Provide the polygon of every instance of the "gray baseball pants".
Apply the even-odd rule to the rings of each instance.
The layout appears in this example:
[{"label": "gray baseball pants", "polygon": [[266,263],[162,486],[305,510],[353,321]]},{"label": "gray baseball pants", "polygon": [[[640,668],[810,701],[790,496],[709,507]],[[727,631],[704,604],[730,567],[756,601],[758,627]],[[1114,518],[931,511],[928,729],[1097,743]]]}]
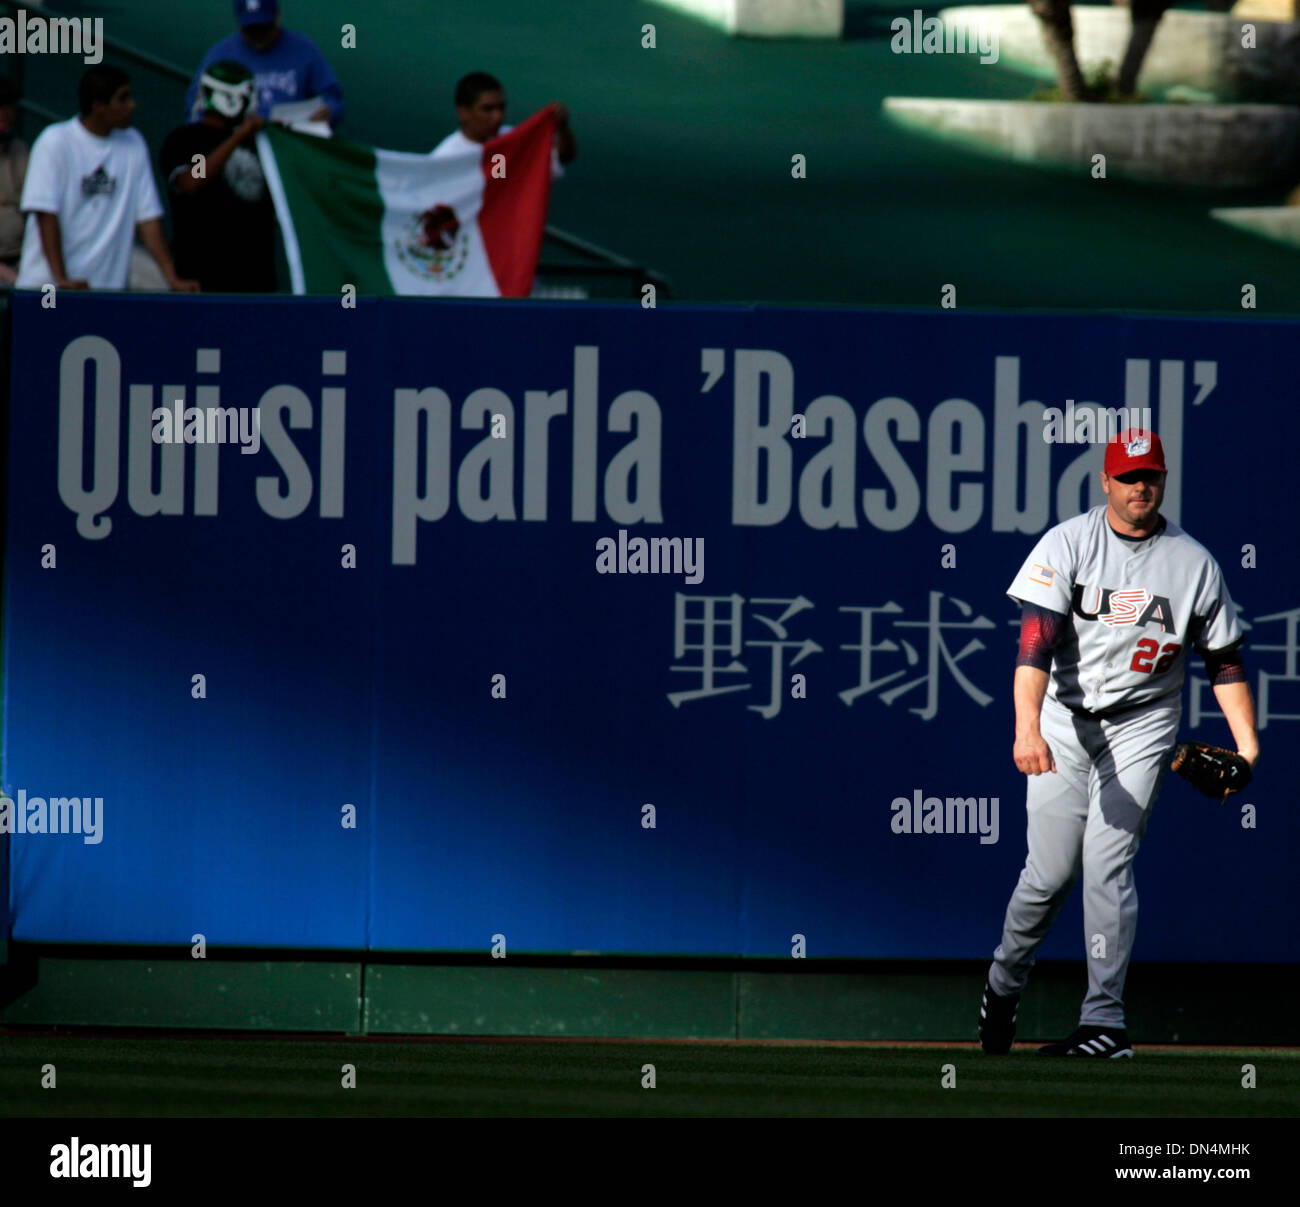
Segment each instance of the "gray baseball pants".
[{"label": "gray baseball pants", "polygon": [[1085,940],[1089,985],[1080,1016],[1080,1025],[1125,1027],[1123,990],[1139,913],[1132,865],[1170,761],[1182,707],[1139,709],[1111,720],[1076,714],[1048,698],[1044,701],[1040,729],[1055,759],[1057,771],[1027,777],[1027,823],[1028,857],[1006,911],[1003,934],[987,976],[992,987],[1000,995],[1020,994],[1027,982],[1035,954],[1082,872]]}]

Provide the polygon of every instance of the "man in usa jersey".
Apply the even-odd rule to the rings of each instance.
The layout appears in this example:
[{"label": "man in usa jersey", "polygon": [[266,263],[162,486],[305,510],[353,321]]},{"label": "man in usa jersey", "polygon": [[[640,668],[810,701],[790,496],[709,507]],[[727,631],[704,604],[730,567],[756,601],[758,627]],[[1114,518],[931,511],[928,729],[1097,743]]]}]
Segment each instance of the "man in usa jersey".
[{"label": "man in usa jersey", "polygon": [[1011,1050],[1020,1000],[1036,953],[1077,881],[1082,877],[1088,988],[1074,1034],[1038,1050],[1048,1056],[1132,1057],[1122,994],[1138,921],[1133,863],[1176,744],[1187,658],[1194,649],[1200,656],[1240,754],[1254,767],[1259,755],[1254,705],[1239,649],[1244,635],[1220,568],[1207,550],[1159,512],[1167,474],[1161,441],[1152,431],[1129,429],[1108,444],[1101,479],[1108,501],[1045,532],[1007,590],[1022,607],[1020,647],[1014,681],[1016,767],[1027,776],[1027,859],[1006,911],[1001,941],[995,951],[981,1003],[979,1033],[984,1052],[999,1055]]}]

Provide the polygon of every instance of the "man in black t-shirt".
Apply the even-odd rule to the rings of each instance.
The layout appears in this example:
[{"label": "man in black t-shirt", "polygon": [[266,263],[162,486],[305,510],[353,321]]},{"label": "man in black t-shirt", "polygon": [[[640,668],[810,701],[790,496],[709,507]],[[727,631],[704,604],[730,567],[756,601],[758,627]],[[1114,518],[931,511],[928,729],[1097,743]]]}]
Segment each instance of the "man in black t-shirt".
[{"label": "man in black t-shirt", "polygon": [[274,292],[276,287],[274,210],[253,141],[266,122],[255,110],[255,89],[251,72],[238,62],[224,61],[212,65],[201,79],[204,112],[200,121],[179,127],[167,136],[160,151],[160,161],[172,206],[173,224],[172,253],[179,275],[199,280],[204,292]]}]

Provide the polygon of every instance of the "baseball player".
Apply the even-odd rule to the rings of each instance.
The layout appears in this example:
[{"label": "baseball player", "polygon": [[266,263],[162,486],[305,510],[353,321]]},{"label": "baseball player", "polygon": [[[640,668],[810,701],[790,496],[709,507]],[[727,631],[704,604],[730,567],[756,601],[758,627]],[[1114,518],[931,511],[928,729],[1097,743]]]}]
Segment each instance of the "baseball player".
[{"label": "baseball player", "polygon": [[1259,753],[1254,707],[1238,648],[1244,636],[1220,568],[1204,547],[1159,514],[1167,474],[1162,446],[1155,432],[1131,429],[1107,444],[1101,480],[1108,502],[1050,529],[1042,536],[1007,591],[1023,608],[1014,684],[1016,768],[1027,774],[1027,859],[1006,911],[1003,933],[989,970],[980,1011],[979,1036],[985,1053],[1006,1054],[1014,1039],[1017,1010],[1036,952],[1082,871],[1089,984],[1077,1029],[1068,1039],[1038,1049],[1045,1056],[1132,1057],[1122,995],[1138,918],[1133,862],[1176,744],[1187,656],[1194,647],[1204,658],[1209,679],[1241,755],[1253,768]]}]

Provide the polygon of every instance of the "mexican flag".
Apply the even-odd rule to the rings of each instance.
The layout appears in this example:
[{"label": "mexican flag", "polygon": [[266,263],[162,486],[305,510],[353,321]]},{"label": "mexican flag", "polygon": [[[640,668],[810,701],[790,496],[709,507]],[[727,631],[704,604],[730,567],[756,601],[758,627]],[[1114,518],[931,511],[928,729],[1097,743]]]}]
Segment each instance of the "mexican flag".
[{"label": "mexican flag", "polygon": [[543,235],[549,196],[554,117],[549,107],[479,148],[436,160],[424,155],[383,150],[341,140],[321,138],[269,125],[258,137],[259,152],[282,232],[294,293],[339,293],[344,285],[354,285],[358,294],[526,297],[530,293]]}]

